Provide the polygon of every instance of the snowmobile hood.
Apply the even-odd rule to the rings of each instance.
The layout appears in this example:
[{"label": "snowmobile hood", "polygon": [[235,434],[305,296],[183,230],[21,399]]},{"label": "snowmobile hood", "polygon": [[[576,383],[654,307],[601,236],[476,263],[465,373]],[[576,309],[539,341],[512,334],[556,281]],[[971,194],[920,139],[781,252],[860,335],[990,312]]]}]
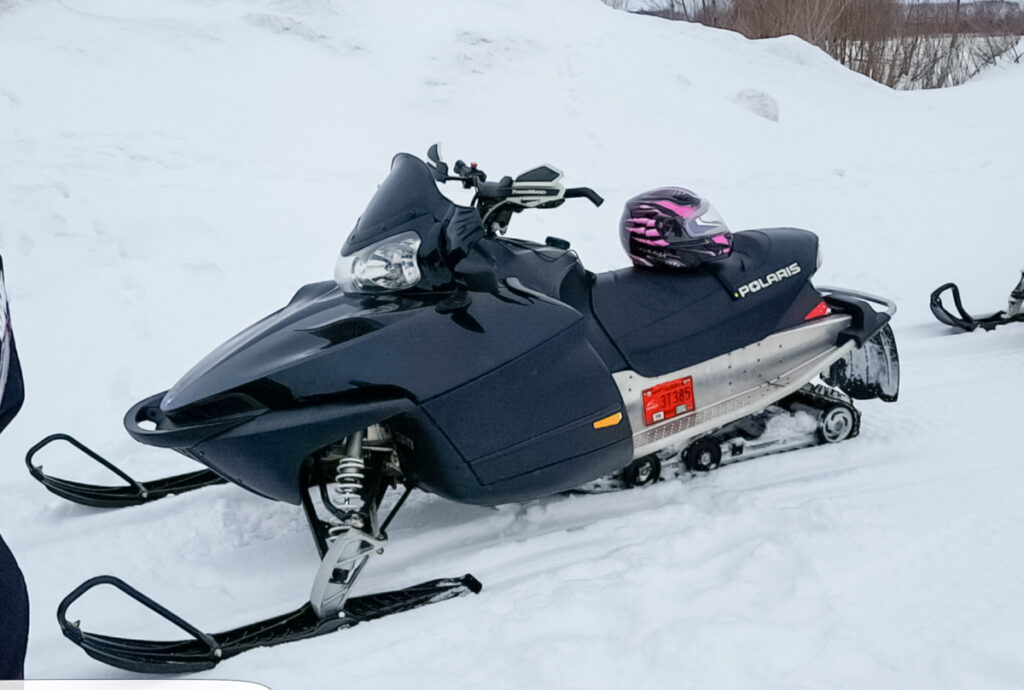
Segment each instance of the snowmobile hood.
[{"label": "snowmobile hood", "polygon": [[253,325],[212,352],[183,377],[162,399],[159,408],[177,424],[206,423],[233,415],[336,401],[357,389],[362,392],[381,391],[419,401],[428,400],[491,371],[566,330],[583,324],[580,312],[548,298],[533,298],[501,289],[493,293],[445,293],[413,295],[347,295],[332,281],[304,286],[287,306]]},{"label": "snowmobile hood", "polygon": [[393,299],[345,295],[332,281],[306,285],[297,292],[288,305],[247,328],[217,348],[197,364],[167,392],[159,406],[165,412],[173,412],[215,396],[233,393],[245,394],[268,408],[295,402],[296,395],[285,387],[275,386],[274,375],[318,356],[328,350],[373,332],[383,325],[371,317],[378,314],[395,311],[397,307]]}]

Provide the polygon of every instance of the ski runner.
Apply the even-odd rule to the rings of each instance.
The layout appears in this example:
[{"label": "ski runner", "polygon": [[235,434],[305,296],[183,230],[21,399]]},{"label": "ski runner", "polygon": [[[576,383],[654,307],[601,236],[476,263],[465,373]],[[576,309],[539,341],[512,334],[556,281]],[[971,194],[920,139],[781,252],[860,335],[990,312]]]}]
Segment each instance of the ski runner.
[{"label": "ski runner", "polygon": [[[953,283],[946,283],[934,290],[930,298],[930,307],[933,314],[939,321],[947,325],[966,331],[972,331],[980,327],[984,330],[990,330],[1005,324],[1024,321],[1024,269],[1021,269],[1021,278],[1017,285],[1012,289],[1008,298],[1007,309],[983,316],[973,316],[966,311],[961,300],[958,286]],[[957,314],[950,313],[942,304],[942,295],[950,290]]]}]

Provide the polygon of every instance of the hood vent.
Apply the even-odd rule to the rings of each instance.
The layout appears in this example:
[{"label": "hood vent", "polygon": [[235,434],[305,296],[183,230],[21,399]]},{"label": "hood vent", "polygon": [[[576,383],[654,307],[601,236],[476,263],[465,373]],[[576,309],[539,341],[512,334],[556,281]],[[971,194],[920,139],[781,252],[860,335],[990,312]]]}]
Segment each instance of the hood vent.
[{"label": "hood vent", "polygon": [[199,424],[224,418],[258,411],[265,408],[259,402],[247,395],[235,392],[210,397],[174,411],[167,412],[167,416],[173,423],[178,425]]},{"label": "hood vent", "polygon": [[368,334],[381,328],[382,324],[374,320],[363,318],[349,318],[319,328],[308,330],[311,334],[326,340],[333,346]]}]

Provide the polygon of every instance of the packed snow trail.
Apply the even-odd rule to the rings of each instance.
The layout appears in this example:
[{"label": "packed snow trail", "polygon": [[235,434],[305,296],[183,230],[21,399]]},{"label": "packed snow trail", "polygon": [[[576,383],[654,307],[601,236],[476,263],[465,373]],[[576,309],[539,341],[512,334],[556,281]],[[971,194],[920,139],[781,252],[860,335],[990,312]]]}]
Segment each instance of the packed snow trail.
[{"label": "packed snow trail", "polygon": [[[215,631],[294,608],[306,600],[317,559],[300,510],[223,485],[124,511],[95,511],[62,503],[29,478],[21,459],[28,446],[52,431],[71,432],[144,479],[193,468],[185,459],[134,444],[121,429],[121,415],[137,399],[168,387],[215,345],[286,302],[300,285],[329,278],[337,250],[397,151],[419,154],[441,139],[446,155],[512,174],[546,161],[566,171],[566,185],[594,187],[608,200],[599,210],[583,204],[514,219],[512,235],[568,238],[591,271],[626,265],[615,232],[624,199],[648,188],[679,183],[706,194],[734,229],[792,224],[820,233],[825,261],[815,283],[854,287],[895,298],[903,383],[897,405],[864,404],[861,436],[847,443],[763,458],[676,483],[612,495],[555,497],[523,506],[473,509],[418,493],[394,522],[389,549],[363,575],[360,592],[471,572],[485,584],[483,593],[302,643],[245,653],[205,675],[257,681],[277,690],[367,684],[395,687],[802,687],[1011,688],[1024,682],[1019,620],[1024,620],[1024,479],[1018,437],[1024,327],[956,336],[931,318],[926,297],[939,283],[957,281],[972,309],[999,308],[1024,256],[1017,201],[1022,186],[1024,67],[999,68],[960,88],[932,92],[896,93],[849,72],[794,37],[755,42],[708,28],[615,12],[596,0],[496,2],[354,2],[40,0],[0,4],[0,242],[28,392],[24,410],[0,439],[0,529],[25,571],[32,601],[29,678],[123,678],[128,674],[97,664],[61,637],[53,617],[58,601],[85,578],[104,572],[119,575],[204,629]],[[71,611],[93,629],[122,635],[179,636],[124,601],[99,591]],[[55,455],[44,460],[47,470],[89,481],[110,480],[104,470]]]}]

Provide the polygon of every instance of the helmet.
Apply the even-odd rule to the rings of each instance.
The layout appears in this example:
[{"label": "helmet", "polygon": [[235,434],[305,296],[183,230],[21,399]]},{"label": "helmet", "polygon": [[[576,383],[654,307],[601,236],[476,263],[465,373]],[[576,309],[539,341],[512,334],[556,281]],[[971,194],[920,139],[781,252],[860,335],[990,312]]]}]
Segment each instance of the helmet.
[{"label": "helmet", "polygon": [[732,234],[724,221],[707,200],[686,189],[678,187],[666,187],[649,191],[627,200],[620,222],[620,239],[625,250],[635,265],[647,267],[694,268],[706,262],[723,259],[732,252]]}]

